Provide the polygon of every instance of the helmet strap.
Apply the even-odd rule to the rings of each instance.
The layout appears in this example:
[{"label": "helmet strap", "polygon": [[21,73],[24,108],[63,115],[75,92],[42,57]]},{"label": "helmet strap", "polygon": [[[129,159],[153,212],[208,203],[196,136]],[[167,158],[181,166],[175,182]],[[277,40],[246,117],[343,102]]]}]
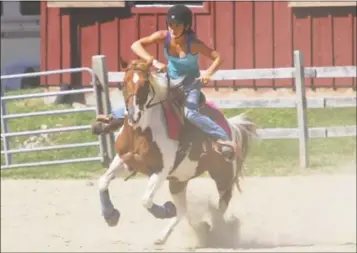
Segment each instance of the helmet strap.
[{"label": "helmet strap", "polygon": [[186,26],[180,36],[179,36],[174,39],[179,39],[180,38],[187,32],[188,32],[189,29],[187,29],[187,26]]},{"label": "helmet strap", "polygon": [[184,35],[186,31],[185,30],[181,33],[182,34],[174,39],[179,39],[180,38]]}]

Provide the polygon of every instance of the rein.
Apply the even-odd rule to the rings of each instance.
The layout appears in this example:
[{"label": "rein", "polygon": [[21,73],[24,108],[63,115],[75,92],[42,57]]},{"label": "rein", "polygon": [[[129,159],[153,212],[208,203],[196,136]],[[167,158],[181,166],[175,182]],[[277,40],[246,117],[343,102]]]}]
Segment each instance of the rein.
[{"label": "rein", "polygon": [[[166,98],[155,103],[153,103],[154,98],[155,100],[156,93],[154,88],[149,79],[149,75],[145,70],[138,68],[131,68],[131,70],[144,72],[145,76],[145,84],[149,85],[149,87],[153,95],[148,102],[145,108],[148,109],[161,104],[166,101],[170,99],[171,97],[170,89],[171,89],[171,80],[167,72],[166,71],[167,85],[167,94]],[[129,95],[125,100],[125,104],[127,111],[128,109],[128,101],[131,97],[137,95],[135,94],[129,94]],[[177,86],[175,84],[175,88],[177,88],[183,86],[183,83]],[[185,93],[190,91],[192,89],[188,89]]]},{"label": "rein", "polygon": [[152,85],[148,79],[149,84],[149,88],[150,87],[153,94],[152,98],[149,101],[147,106],[145,107],[148,109],[153,107],[159,104],[161,104],[165,101],[169,99],[170,94],[169,90],[170,92],[170,86],[171,88],[170,82],[170,78],[167,72],[166,71],[167,85],[168,85],[167,90],[167,94],[166,98],[160,101],[153,104],[151,104],[156,94],[155,90],[152,86]]}]

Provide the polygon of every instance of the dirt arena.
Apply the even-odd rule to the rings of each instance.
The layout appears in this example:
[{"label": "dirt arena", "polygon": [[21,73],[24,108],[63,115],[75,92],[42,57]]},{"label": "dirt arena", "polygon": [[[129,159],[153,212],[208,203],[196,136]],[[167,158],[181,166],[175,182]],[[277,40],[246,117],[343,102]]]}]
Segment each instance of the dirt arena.
[{"label": "dirt arena", "polygon": [[[72,251],[100,252],[129,251],[240,251],[282,252],[293,251],[356,252],[356,179],[355,169],[351,172],[332,176],[322,175],[276,178],[245,178],[242,184],[244,192],[240,195],[236,190],[227,215],[223,218],[218,216],[210,201],[216,206],[217,195],[213,181],[206,179],[196,179],[189,184],[188,193],[189,207],[191,218],[199,224],[200,218],[205,217],[212,220],[213,228],[211,232],[199,232],[198,227],[194,232],[185,219],[175,230],[165,246],[159,247],[152,244],[154,240],[167,221],[155,220],[141,205],[141,197],[146,185],[146,179],[135,179],[125,182],[118,180],[111,185],[112,201],[121,212],[121,219],[117,227],[111,228],[107,227],[100,214],[99,199],[95,181],[85,180],[81,181],[1,180],[1,252],[30,251]],[[169,199],[167,185],[157,194],[156,203],[162,203]]]}]

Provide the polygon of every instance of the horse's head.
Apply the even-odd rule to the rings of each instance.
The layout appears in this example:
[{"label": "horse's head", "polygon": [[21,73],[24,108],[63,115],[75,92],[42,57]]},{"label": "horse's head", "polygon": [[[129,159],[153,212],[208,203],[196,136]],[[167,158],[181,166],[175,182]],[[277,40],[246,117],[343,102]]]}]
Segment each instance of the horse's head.
[{"label": "horse's head", "polygon": [[133,60],[128,64],[124,70],[125,73],[123,83],[123,93],[125,104],[128,114],[128,122],[132,125],[138,123],[141,117],[147,103],[150,91],[150,72],[151,62],[146,62],[142,60]]},{"label": "horse's head", "polygon": [[167,98],[169,83],[166,73],[159,73],[155,71],[151,71],[150,68],[153,62],[148,62],[141,60],[134,60],[123,66],[125,73],[123,83],[123,93],[128,116],[129,124],[134,125],[138,123],[145,110],[163,102]]}]

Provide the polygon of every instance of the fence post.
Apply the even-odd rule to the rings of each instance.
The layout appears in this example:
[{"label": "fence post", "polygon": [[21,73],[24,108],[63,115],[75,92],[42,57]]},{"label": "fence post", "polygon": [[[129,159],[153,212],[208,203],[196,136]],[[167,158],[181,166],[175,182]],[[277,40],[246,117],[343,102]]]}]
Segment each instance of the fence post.
[{"label": "fence post", "polygon": [[297,117],[299,133],[299,146],[300,168],[307,168],[309,165],[308,149],[307,145],[308,139],[308,123],[306,109],[307,111],[307,105],[305,87],[305,81],[304,64],[303,66],[304,60],[302,51],[295,50],[294,53],[295,78],[296,94],[297,98],[296,102],[297,110]]},{"label": "fence post", "polygon": [[[100,114],[111,114],[111,105],[109,96],[108,77],[108,73],[106,65],[106,57],[103,55],[97,55],[92,57],[92,69],[95,74],[100,87],[101,101],[102,105],[100,109]],[[104,139],[106,156],[107,161],[108,165],[112,159],[114,159],[115,154],[114,143],[115,143],[114,138],[114,134],[110,133],[102,137]]]}]

